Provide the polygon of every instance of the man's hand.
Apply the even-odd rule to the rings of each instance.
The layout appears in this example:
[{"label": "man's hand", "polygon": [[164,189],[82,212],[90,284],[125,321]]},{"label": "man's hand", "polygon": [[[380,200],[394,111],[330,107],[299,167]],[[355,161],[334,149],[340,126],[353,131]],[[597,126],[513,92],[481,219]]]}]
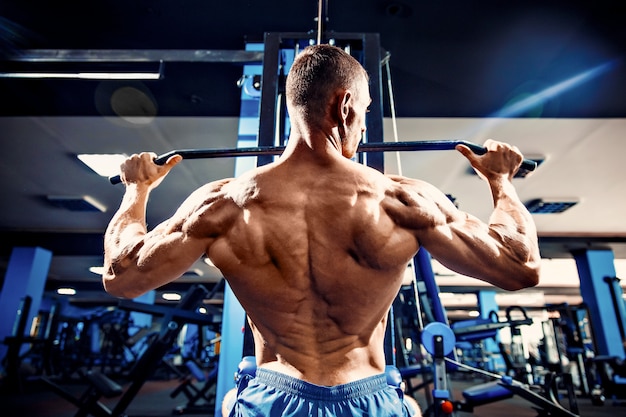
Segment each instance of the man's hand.
[{"label": "man's hand", "polygon": [[465,145],[459,145],[455,148],[464,155],[470,162],[472,166],[483,179],[490,180],[496,177],[507,176],[510,181],[519,168],[523,160],[523,156],[517,147],[504,143],[491,140],[487,140],[484,145],[488,152],[482,155],[478,155],[473,152]]},{"label": "man's hand", "polygon": [[143,152],[143,153],[131,155],[120,167],[121,172],[120,175],[121,180],[125,185],[134,184],[143,184],[147,186],[151,189],[158,186],[171,169],[183,159],[181,155],[173,155],[162,165],[155,164],[154,161],[157,155],[151,152]]}]

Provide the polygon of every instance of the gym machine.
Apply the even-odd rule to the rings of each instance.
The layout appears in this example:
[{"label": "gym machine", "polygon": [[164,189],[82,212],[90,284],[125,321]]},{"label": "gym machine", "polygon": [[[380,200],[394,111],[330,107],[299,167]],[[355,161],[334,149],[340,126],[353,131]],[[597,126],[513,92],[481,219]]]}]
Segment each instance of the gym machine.
[{"label": "gym machine", "polygon": [[[573,372],[577,375],[578,385],[581,397],[590,395],[593,387],[593,376],[590,371],[593,366],[592,362],[597,353],[593,341],[593,336],[588,315],[587,305],[572,306],[564,303],[547,305],[546,309],[550,318],[544,325],[544,336],[545,364],[548,369],[559,374]],[[563,364],[564,359],[570,363],[567,367]]]},{"label": "gym machine", "polygon": [[[24,383],[28,379],[36,379],[39,374],[52,375],[60,369],[54,359],[56,351],[55,347],[56,329],[59,319],[59,312],[60,308],[58,303],[51,303],[49,310],[40,312],[36,319],[37,325],[28,333],[26,328],[32,301],[31,296],[25,296],[20,301],[11,336],[5,338],[3,342],[8,348],[5,356],[2,360],[2,366],[6,374],[2,382],[2,389],[7,392],[23,392]],[[23,372],[22,367],[27,364],[28,372]]]},{"label": "gym machine", "polygon": [[[425,326],[422,335],[422,343],[425,348],[433,357],[434,385],[432,392],[433,404],[423,415],[427,416],[432,415],[436,417],[451,415],[456,411],[473,412],[475,407],[510,398],[516,395],[528,401],[534,405],[539,417],[578,417],[577,405],[574,397],[570,397],[570,410],[563,407],[558,401],[552,380],[539,392],[531,387],[508,376],[492,374],[482,370],[465,365],[447,357],[453,352],[456,342],[455,334],[450,327],[443,323],[433,322]],[[453,401],[447,381],[448,364],[453,367],[459,367],[474,372],[492,377],[495,381],[477,385],[463,392],[464,401]]]},{"label": "gym machine", "polygon": [[[626,401],[620,401],[626,398],[626,359],[617,356],[603,355],[597,355],[592,360],[595,386],[592,388],[591,396],[593,404],[598,405],[604,405],[606,398],[611,398],[614,405],[626,406]],[[603,280],[608,286],[621,340],[623,346],[626,346],[626,323],[621,319],[626,316],[626,307],[622,297],[622,292],[619,278],[607,276]]]},{"label": "gym machine", "polygon": [[[212,297],[215,293],[210,293],[203,285],[194,285],[188,291],[175,308],[161,308],[154,306],[145,305],[145,309],[153,313],[163,315],[161,331],[137,360],[131,372],[132,381],[126,389],[100,372],[94,370],[80,371],[88,386],[80,397],[75,396],[55,382],[50,378],[44,377],[40,379],[60,396],[78,407],[75,417],[82,417],[90,415],[97,417],[117,417],[123,415],[144,384],[153,374],[165,355],[172,347],[184,324],[189,323],[208,324],[212,323],[211,316],[206,315],[195,312],[204,299]],[[121,395],[120,399],[111,410],[101,402],[101,398],[114,398]],[[135,309],[139,307],[133,301],[123,300],[119,302],[121,307]]]},{"label": "gym machine", "polygon": [[215,392],[217,380],[218,368],[217,357],[211,363],[208,372],[201,368],[196,361],[190,359],[185,362],[185,366],[188,371],[186,375],[181,378],[181,382],[170,394],[170,398],[176,398],[179,394],[183,394],[187,399],[186,405],[177,406],[173,411],[174,414],[203,414],[207,415],[214,411],[215,407]]},{"label": "gym machine", "polygon": [[[459,362],[456,357],[457,341],[489,337],[493,337],[498,330],[507,327],[518,327],[531,324],[532,320],[523,311],[521,317],[513,318],[513,310],[518,307],[509,309],[506,321],[498,321],[495,313],[487,318],[456,325],[454,329],[449,325],[445,310],[439,299],[439,290],[432,271],[430,255],[422,247],[414,259],[416,297],[419,301],[419,308],[415,308],[421,320],[427,322],[420,332],[421,344],[430,356],[430,364],[431,378],[425,384],[433,383],[433,388],[429,391],[428,406],[423,412],[424,416],[440,417],[453,415],[457,412],[472,412],[476,407],[517,396],[526,400],[536,409],[539,417],[577,417],[578,407],[569,375],[552,373],[547,376],[543,385],[539,386],[516,380],[512,376],[495,374]],[[493,381],[471,387],[462,392],[463,400],[453,400],[452,395],[450,374],[461,370],[488,377]],[[568,388],[569,409],[562,406],[558,400],[557,389],[560,382]],[[411,387],[410,379],[418,375],[400,367],[400,372],[407,386]]]}]

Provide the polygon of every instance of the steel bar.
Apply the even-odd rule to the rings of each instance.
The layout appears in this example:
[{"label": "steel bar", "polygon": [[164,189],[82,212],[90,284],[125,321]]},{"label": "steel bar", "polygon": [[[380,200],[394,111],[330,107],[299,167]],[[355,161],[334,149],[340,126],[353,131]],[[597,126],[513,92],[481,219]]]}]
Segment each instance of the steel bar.
[{"label": "steel bar", "polygon": [[[365,143],[360,145],[357,152],[385,152],[394,151],[398,152],[415,151],[453,150],[459,145],[464,145],[471,149],[475,154],[481,155],[486,153],[486,149],[482,146],[463,140],[434,140],[430,141],[389,142],[377,143]],[[179,155],[186,159],[203,159],[233,157],[268,155],[280,155],[284,150],[285,146],[268,146],[264,147],[231,148],[217,149],[191,149],[173,150],[158,156],[154,161],[157,165],[163,165],[172,155]],[[535,161],[524,159],[520,168],[529,171],[534,171],[537,165]],[[117,184],[121,182],[119,175],[110,177],[111,184]]]}]

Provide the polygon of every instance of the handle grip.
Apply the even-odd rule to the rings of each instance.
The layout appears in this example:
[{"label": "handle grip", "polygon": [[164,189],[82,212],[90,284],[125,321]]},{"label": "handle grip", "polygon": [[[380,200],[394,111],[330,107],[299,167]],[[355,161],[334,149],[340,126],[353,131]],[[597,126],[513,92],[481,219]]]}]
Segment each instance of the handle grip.
[{"label": "handle grip", "polygon": [[[469,142],[462,141],[464,145],[465,145],[472,150],[472,152],[478,155],[484,155],[487,151],[485,147]],[[534,171],[538,165],[535,161],[528,159],[523,159],[523,160],[519,168],[528,171]]]}]

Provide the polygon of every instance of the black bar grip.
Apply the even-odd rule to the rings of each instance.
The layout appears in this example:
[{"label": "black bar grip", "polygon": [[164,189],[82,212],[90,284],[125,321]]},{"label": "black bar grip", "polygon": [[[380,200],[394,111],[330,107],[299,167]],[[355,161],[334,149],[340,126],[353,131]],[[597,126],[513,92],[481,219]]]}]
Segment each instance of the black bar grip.
[{"label": "black bar grip", "polygon": [[[486,148],[480,145],[465,141],[459,141],[460,143],[466,146],[471,149],[474,153],[478,155],[482,155],[487,152]],[[528,159],[523,159],[523,160],[519,168],[528,171],[534,171],[538,165],[535,161]]]}]

